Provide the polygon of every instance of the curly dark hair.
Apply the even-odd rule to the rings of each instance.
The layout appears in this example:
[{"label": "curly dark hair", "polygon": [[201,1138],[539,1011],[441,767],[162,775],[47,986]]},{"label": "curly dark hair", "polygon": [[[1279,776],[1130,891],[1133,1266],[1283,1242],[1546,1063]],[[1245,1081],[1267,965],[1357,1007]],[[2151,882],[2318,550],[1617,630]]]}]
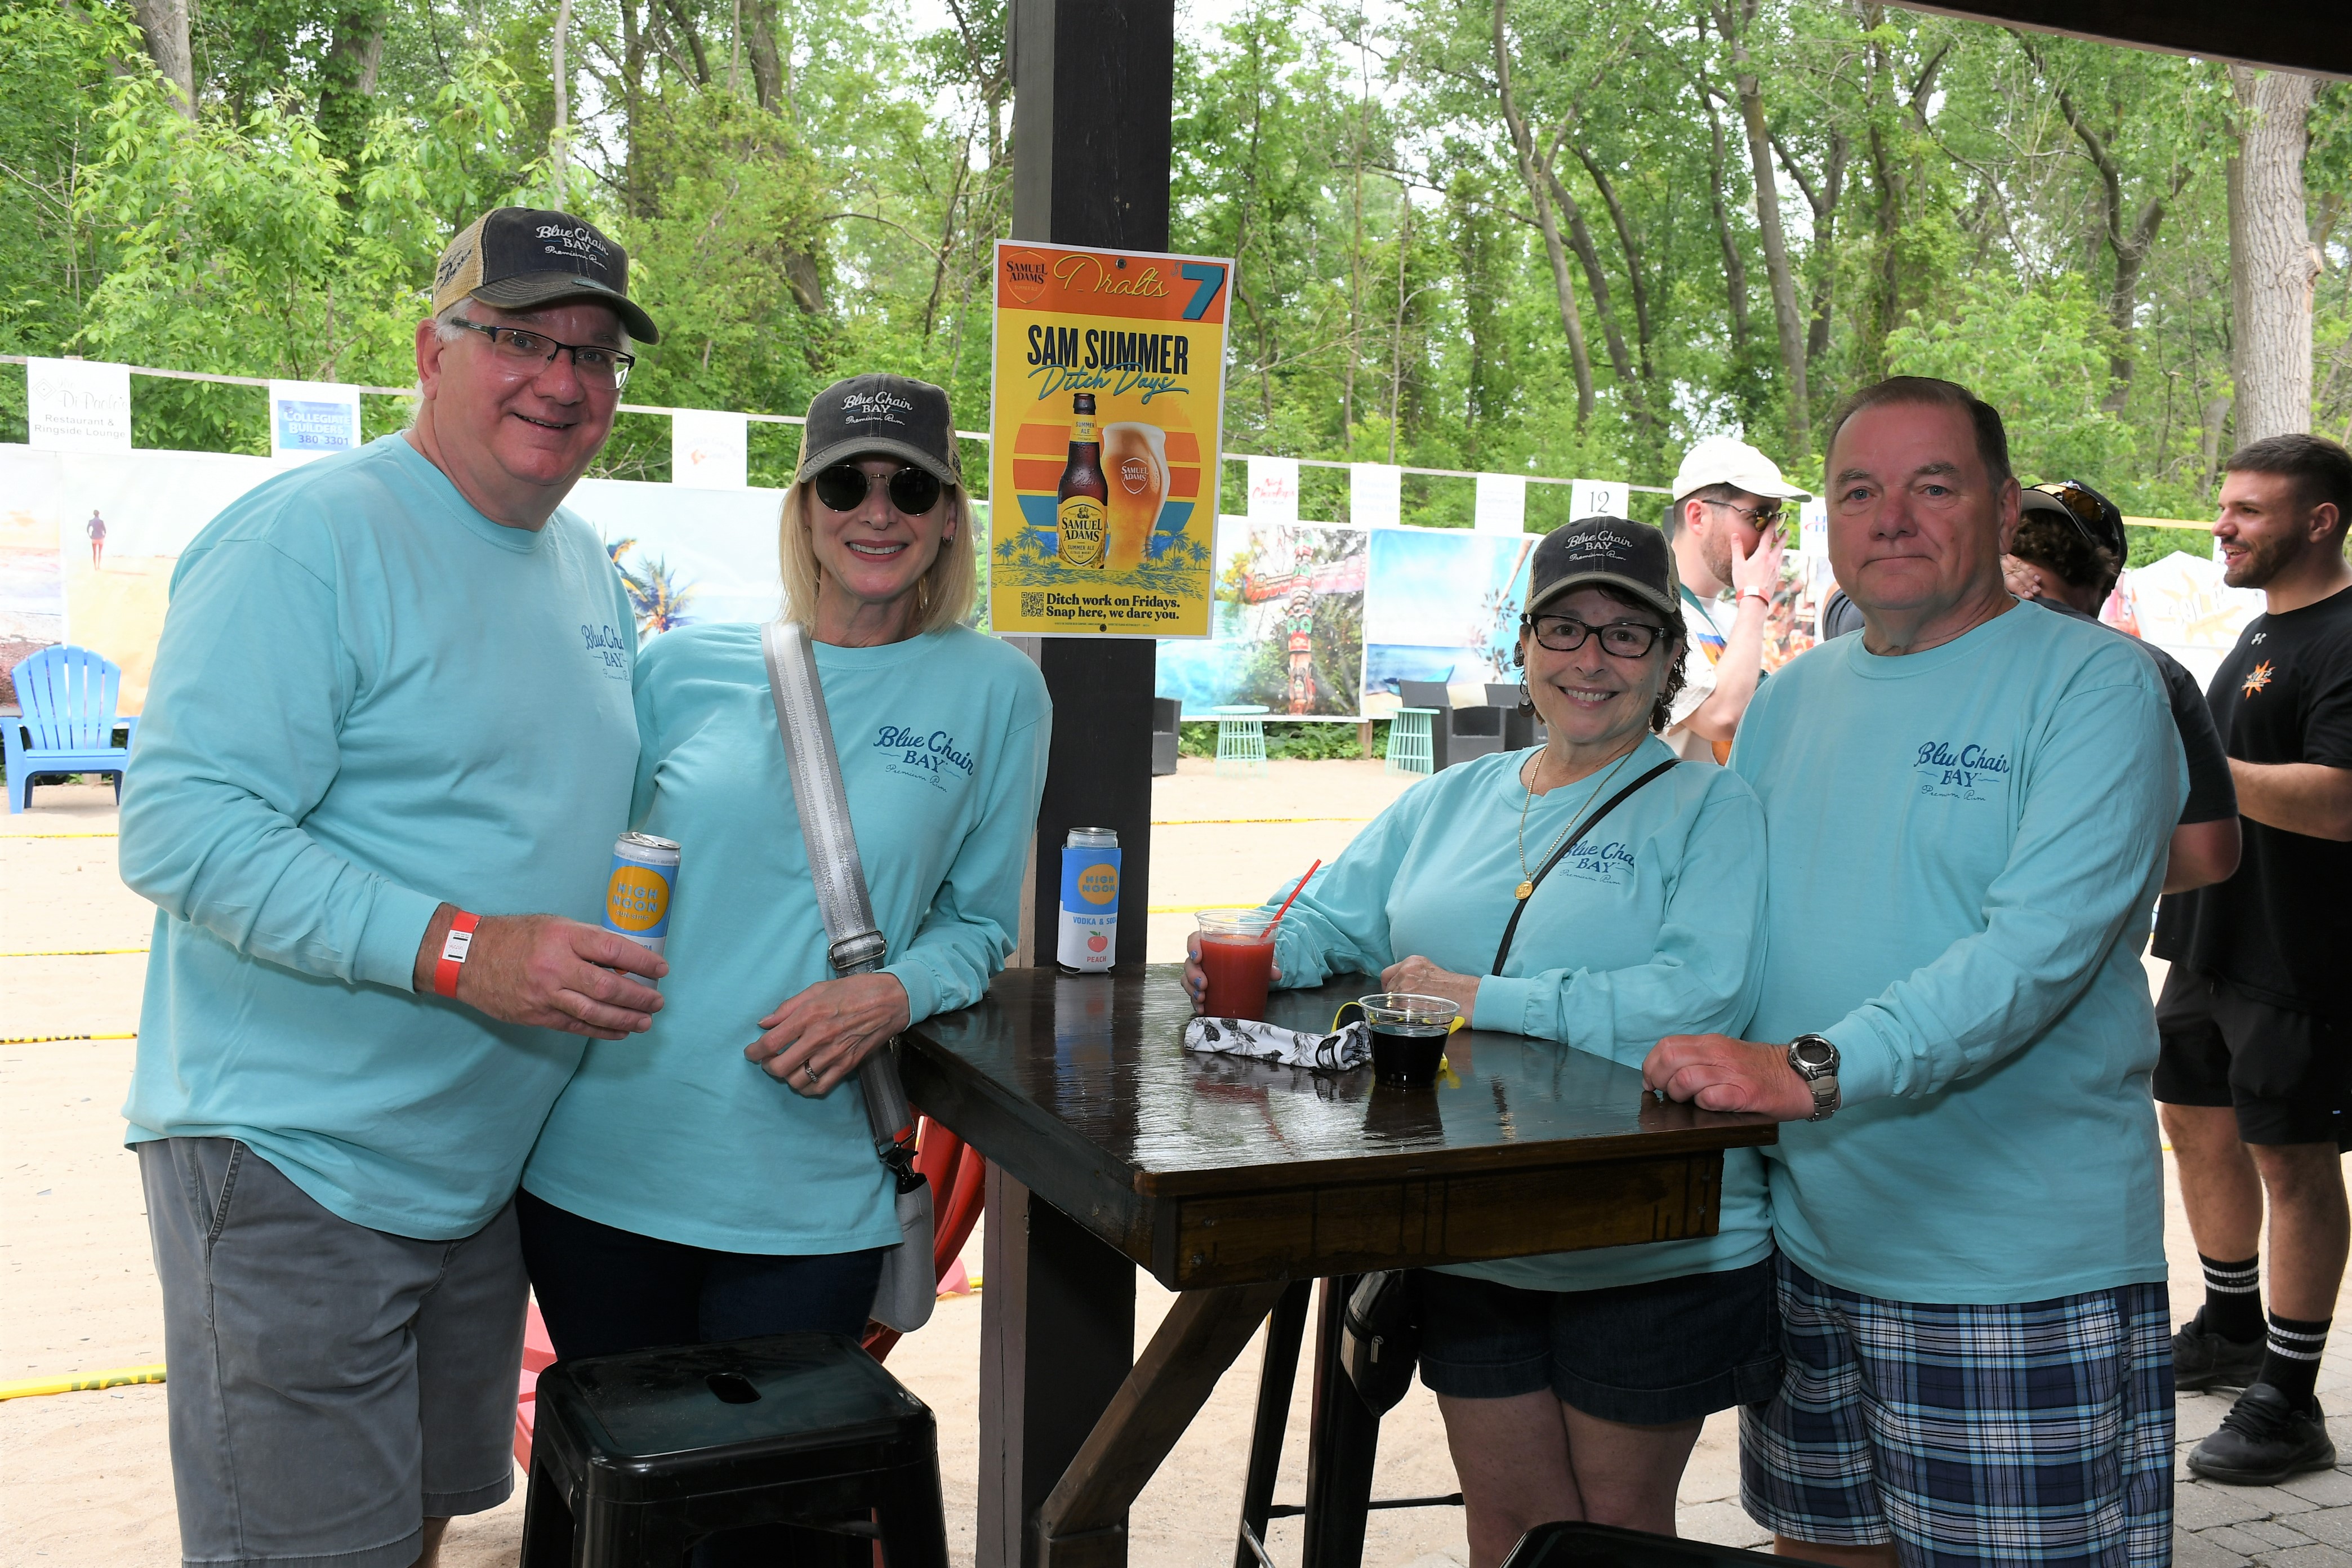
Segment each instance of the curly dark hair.
[{"label": "curly dark hair", "polygon": [[[1679,650],[1687,641],[1687,625],[1679,605],[1661,616],[1666,635],[1654,648],[1664,648],[1671,658],[1664,681],[1650,712],[1650,730],[1661,733],[1670,721],[1673,704],[1685,685]],[[1653,616],[1660,615],[1655,605],[1605,584],[1595,583],[1589,585],[1620,605],[1639,613]],[[1532,634],[1528,617],[1523,616],[1519,640],[1514,655],[1514,667],[1524,669],[1526,639]],[[1533,717],[1536,711],[1530,700],[1524,695],[1517,708],[1522,717]]]},{"label": "curly dark hair", "polygon": [[2053,573],[2074,589],[2097,585],[2103,595],[2113,588],[2123,564],[2110,549],[2094,545],[2071,523],[2039,511],[2027,513],[2021,521],[2011,542],[2011,554]]}]

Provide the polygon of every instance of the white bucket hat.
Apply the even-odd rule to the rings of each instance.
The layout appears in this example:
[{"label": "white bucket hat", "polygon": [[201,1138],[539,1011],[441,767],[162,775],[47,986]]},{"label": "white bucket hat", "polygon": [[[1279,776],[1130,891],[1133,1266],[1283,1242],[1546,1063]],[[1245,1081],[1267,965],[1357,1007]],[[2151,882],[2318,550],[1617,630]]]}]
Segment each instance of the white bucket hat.
[{"label": "white bucket hat", "polygon": [[1673,482],[1673,495],[1677,502],[1709,485],[1727,484],[1765,499],[1808,500],[1809,492],[1787,483],[1777,465],[1757,447],[1728,435],[1706,436],[1688,450]]}]

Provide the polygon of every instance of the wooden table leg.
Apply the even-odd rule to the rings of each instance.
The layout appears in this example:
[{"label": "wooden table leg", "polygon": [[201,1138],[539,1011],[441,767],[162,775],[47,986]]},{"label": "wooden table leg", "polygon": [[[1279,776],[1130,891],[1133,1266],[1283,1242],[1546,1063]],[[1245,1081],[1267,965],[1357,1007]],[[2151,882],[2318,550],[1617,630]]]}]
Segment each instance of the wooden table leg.
[{"label": "wooden table leg", "polygon": [[1182,1292],[1066,1472],[1039,1509],[1027,1568],[1123,1568],[1127,1559],[1126,1513],[1199,1411],[1222,1376],[1284,1293],[1287,1282],[1277,1280]]},{"label": "wooden table leg", "polygon": [[1346,1302],[1361,1276],[1331,1277],[1322,1281],[1320,1309],[1315,1334],[1308,1467],[1303,1523],[1303,1568],[1358,1568],[1363,1553],[1381,1419],[1365,1405],[1339,1362],[1338,1349]]},{"label": "wooden table leg", "polygon": [[1133,1360],[1136,1266],[992,1163],[987,1168],[980,1403],[981,1441],[976,1568],[1017,1568],[1031,1557],[1024,1537],[1039,1508],[1120,1389]]}]

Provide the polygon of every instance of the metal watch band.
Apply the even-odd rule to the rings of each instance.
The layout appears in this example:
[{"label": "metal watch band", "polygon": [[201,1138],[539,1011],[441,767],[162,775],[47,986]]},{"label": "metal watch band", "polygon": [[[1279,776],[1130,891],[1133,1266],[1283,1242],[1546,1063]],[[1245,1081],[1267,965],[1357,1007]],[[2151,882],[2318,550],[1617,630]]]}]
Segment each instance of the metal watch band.
[{"label": "metal watch band", "polygon": [[433,988],[436,994],[446,997],[455,997],[460,970],[468,954],[473,935],[479,922],[478,915],[460,910],[454,917],[433,975]]},{"label": "metal watch band", "polygon": [[[1806,1034],[1790,1040],[1787,1058],[1790,1067],[1806,1082],[1813,1100],[1813,1113],[1808,1120],[1816,1121],[1827,1119],[1842,1107],[1842,1095],[1836,1074],[1842,1060],[1834,1043],[1819,1035]],[[1818,1067],[1807,1064],[1800,1057],[1798,1047],[1807,1042],[1817,1043],[1829,1053],[1829,1061]]]}]

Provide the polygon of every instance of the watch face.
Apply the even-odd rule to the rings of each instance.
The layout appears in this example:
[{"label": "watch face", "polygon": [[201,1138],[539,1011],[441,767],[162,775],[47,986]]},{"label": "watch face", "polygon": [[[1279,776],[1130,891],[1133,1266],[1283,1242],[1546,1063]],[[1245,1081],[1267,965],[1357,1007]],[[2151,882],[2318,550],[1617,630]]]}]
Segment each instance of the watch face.
[{"label": "watch face", "polygon": [[1836,1060],[1835,1048],[1824,1041],[1814,1039],[1799,1041],[1793,1047],[1793,1053],[1799,1061],[1809,1067],[1828,1068]]}]

